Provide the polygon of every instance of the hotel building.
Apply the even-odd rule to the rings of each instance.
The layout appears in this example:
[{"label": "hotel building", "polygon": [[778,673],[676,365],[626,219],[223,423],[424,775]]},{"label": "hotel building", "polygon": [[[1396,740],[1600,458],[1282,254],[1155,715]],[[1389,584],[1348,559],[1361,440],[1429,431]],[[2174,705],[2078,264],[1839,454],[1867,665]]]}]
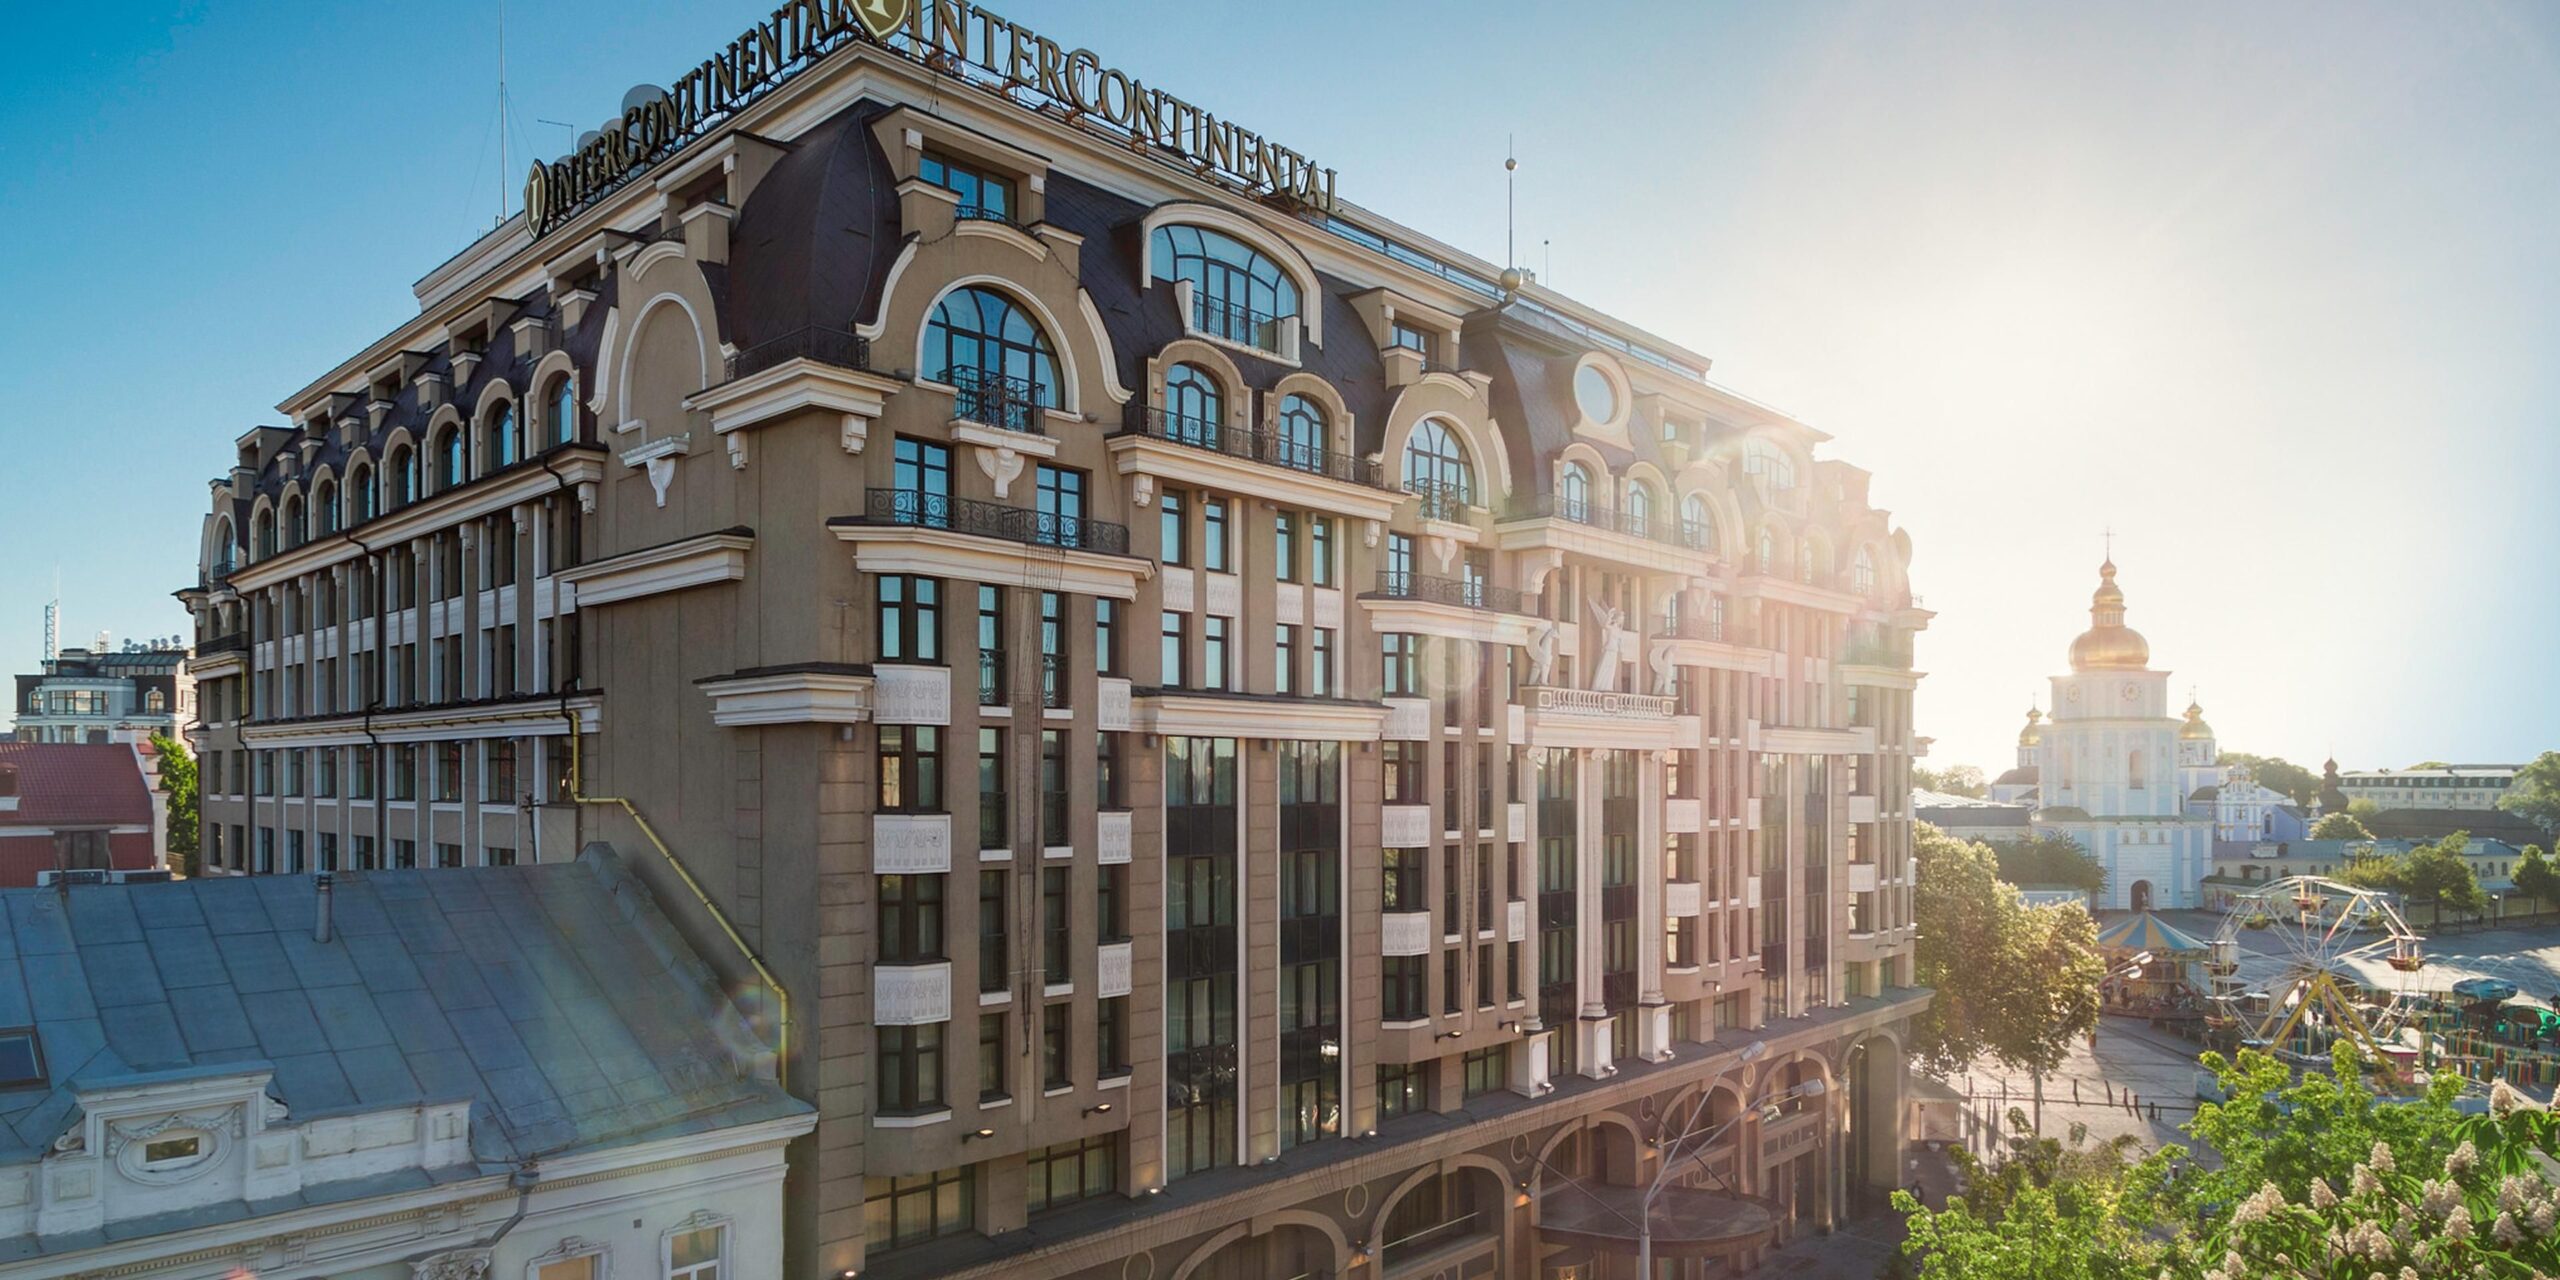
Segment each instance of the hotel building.
[{"label": "hotel building", "polygon": [[1311,163],[983,11],[937,3],[879,41],[854,22],[903,5],[792,5],[528,188],[532,207],[422,279],[417,316],[289,395],[213,483],[196,610],[207,863],[247,874],[558,860],[600,841],[622,853],[751,1010],[819,1122],[791,1153],[786,1273],[806,1277],[1523,1277],[1581,1267],[1635,1273],[1628,1205],[1684,1132],[1708,1137],[1653,1206],[1653,1250],[1668,1272],[1728,1274],[1780,1238],[1837,1221],[1898,1181],[1913,978],[1909,786],[1913,634],[1908,542],[1816,430],[1709,382],[1707,359],[1342,201]]}]

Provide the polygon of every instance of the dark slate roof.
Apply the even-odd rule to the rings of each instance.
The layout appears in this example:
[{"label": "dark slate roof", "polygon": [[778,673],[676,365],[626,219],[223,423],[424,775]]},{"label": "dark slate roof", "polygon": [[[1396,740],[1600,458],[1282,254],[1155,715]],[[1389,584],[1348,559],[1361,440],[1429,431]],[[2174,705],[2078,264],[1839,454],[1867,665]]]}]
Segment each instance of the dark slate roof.
[{"label": "dark slate roof", "polygon": [[272,1069],[270,1092],[298,1122],[325,1115],[469,1098],[472,1153],[485,1165],[721,1128],[808,1111],[772,1081],[771,1059],[705,966],[611,852],[598,845],[571,864],[337,874],[332,940],[314,941],[314,877],[229,877],[150,884],[0,891],[0,1026],[34,1025],[41,1039],[48,1086],[0,1092],[0,1161],[31,1161],[78,1119],[77,1091],[175,1071]]},{"label": "dark slate roof", "polygon": [[[0,741],[0,771],[14,771],[18,803],[14,810],[0,809],[0,826],[126,825],[151,823],[154,812],[134,748],[123,744],[55,744]],[[3,1016],[0,1025],[13,1025]]]},{"label": "dark slate roof", "polygon": [[2016,766],[1995,779],[1996,785],[2033,785],[2040,782],[2040,771],[2038,766]]}]

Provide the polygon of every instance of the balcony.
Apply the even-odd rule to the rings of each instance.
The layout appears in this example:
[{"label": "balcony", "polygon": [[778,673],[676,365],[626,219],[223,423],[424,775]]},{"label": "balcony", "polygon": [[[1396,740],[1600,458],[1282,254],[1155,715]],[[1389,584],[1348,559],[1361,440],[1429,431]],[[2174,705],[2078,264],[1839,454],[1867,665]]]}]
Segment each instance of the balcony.
[{"label": "balcony", "polygon": [[1669,696],[1598,690],[1588,690],[1563,686],[1524,685],[1521,690],[1532,713],[1560,713],[1613,718],[1670,719],[1674,713],[1675,699]]},{"label": "balcony", "polygon": [[1528,744],[1535,747],[1666,749],[1678,747],[1674,697],[1558,686],[1523,685],[1519,693]]},{"label": "balcony", "polygon": [[1193,330],[1225,341],[1294,359],[1294,352],[1284,351],[1284,329],[1295,317],[1282,317],[1256,311],[1240,304],[1220,301],[1195,293],[1191,297],[1190,322]]},{"label": "balcony", "polygon": [[1159,408],[1134,408],[1131,421],[1121,433],[1173,443],[1230,458],[1250,461],[1369,488],[1383,488],[1381,469],[1376,462],[1309,444],[1285,439],[1274,432],[1225,427],[1206,419],[1187,416]]},{"label": "balcony", "polygon": [[863,523],[941,530],[1022,544],[1124,556],[1128,554],[1128,527],[1072,514],[1053,513],[914,490],[868,489]]},{"label": "balcony", "polygon": [[1600,558],[1647,571],[1695,574],[1710,556],[1708,530],[1667,511],[1642,513],[1547,495],[1518,506],[1502,515],[1498,531],[1501,550],[1558,552]]},{"label": "balcony", "polygon": [[870,341],[848,330],[812,325],[741,350],[726,361],[727,379],[735,380],[770,370],[798,358],[833,367],[868,371],[870,367]]},{"label": "balcony", "polygon": [[1518,589],[1495,586],[1478,579],[1454,579],[1416,573],[1380,570],[1374,595],[1384,599],[1406,600],[1515,614],[1526,614],[1523,594]]},{"label": "balcony", "polygon": [[948,373],[955,392],[953,420],[1021,434],[1045,435],[1044,407],[1048,398],[1046,390],[1035,381],[998,375],[973,367],[953,367]]},{"label": "balcony", "polygon": [[1460,523],[1468,522],[1472,512],[1471,493],[1454,486],[1408,481],[1402,486],[1403,492],[1419,500],[1418,514],[1421,519]]}]

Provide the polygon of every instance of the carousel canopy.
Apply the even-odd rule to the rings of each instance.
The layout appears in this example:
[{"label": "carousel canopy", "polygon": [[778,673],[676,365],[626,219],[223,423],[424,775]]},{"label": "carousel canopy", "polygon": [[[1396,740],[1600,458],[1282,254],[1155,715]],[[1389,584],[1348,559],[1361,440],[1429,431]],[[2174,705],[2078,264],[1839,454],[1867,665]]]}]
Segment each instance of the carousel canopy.
[{"label": "carousel canopy", "polygon": [[2158,919],[2150,912],[2141,912],[2112,924],[2099,931],[2097,942],[2101,950],[2128,953],[2150,952],[2157,956],[2205,952],[2209,949],[2206,943]]}]

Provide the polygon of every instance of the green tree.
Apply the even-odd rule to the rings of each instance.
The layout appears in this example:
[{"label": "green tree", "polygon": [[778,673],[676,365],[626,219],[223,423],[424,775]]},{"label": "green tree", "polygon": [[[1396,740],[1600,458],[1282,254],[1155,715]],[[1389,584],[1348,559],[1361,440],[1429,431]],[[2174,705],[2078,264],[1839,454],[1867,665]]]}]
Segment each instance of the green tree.
[{"label": "green tree", "polygon": [[2309,831],[2312,839],[2369,841],[2375,838],[2358,817],[2351,813],[2340,812],[2323,815]]},{"label": "green tree", "polygon": [[2311,804],[2319,792],[2320,776],[2315,772],[2275,756],[2259,756],[2239,752],[2223,751],[2218,758],[2221,764],[2242,766],[2255,781],[2273,790],[2286,794],[2298,804]]},{"label": "green tree", "polygon": [[2069,886],[2095,897],[2105,886],[2104,865],[2075,840],[2063,835],[2041,834],[2026,838],[1993,842],[2000,878],[2016,886]]},{"label": "green tree", "polygon": [[2560,904],[2560,875],[2540,845],[2528,845],[2524,850],[2513,877],[2516,887],[2534,899],[2540,909]]},{"label": "green tree", "polygon": [[2512,786],[2499,800],[2499,807],[2532,822],[2548,835],[2560,836],[2560,752],[2546,751],[2520,770]]},{"label": "green tree", "polygon": [[2027,908],[2013,886],[1999,877],[1997,856],[1984,844],[1956,839],[1928,823],[1916,824],[1915,851],[1918,873],[1914,904],[1918,980],[1936,993],[1913,1027],[1913,1061],[1945,1074],[1959,1071],[1984,1056],[2033,1075],[2039,1083],[2061,1065],[2071,1045],[2094,1030],[2100,1011],[2099,986],[2106,972],[2095,946],[2096,924],[2077,902]]},{"label": "green tree", "polygon": [[194,877],[198,871],[199,836],[198,765],[182,742],[167,734],[154,733],[149,740],[159,760],[159,787],[168,797],[166,858],[170,870],[182,877]]},{"label": "green tree", "polygon": [[1913,785],[1920,789],[1977,799],[1987,796],[1987,786],[1984,773],[1980,768],[1970,765],[1952,765],[1940,771],[1917,765],[1912,770]]},{"label": "green tree", "polygon": [[2418,845],[2401,854],[2377,854],[2354,860],[2341,878],[2350,883],[2397,892],[2409,905],[2427,901],[2435,904],[2438,921],[2446,909],[2473,915],[2485,910],[2488,900],[2467,857],[2468,833],[2458,831],[2438,841]]},{"label": "green tree", "polygon": [[2384,811],[2379,802],[2369,797],[2356,797],[2351,799],[2344,813],[2360,820],[2369,819]]}]

